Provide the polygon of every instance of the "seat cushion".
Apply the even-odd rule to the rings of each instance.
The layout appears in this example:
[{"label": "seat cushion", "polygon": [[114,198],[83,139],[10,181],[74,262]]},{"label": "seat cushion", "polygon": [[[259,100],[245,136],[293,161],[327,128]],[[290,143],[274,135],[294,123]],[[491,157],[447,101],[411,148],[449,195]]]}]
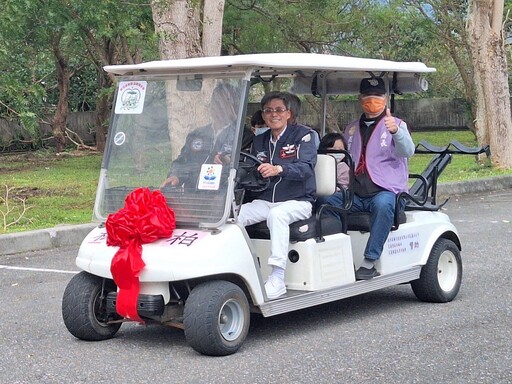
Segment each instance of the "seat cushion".
[{"label": "seat cushion", "polygon": [[[290,224],[290,242],[296,242],[305,241],[311,238],[316,238],[320,236],[317,230],[316,221],[314,216],[310,217],[310,218],[298,221]],[[324,216],[321,225],[322,236],[338,233],[342,233],[342,224],[339,218],[331,216]],[[245,227],[251,238],[262,239],[270,239],[270,232],[265,221]]]},{"label": "seat cushion", "polygon": [[[352,231],[369,232],[371,224],[371,216],[369,212],[357,212],[353,213],[349,213],[347,216],[347,227],[348,231]],[[402,224],[406,222],[406,216],[404,211],[400,211],[399,216],[399,224]]]}]

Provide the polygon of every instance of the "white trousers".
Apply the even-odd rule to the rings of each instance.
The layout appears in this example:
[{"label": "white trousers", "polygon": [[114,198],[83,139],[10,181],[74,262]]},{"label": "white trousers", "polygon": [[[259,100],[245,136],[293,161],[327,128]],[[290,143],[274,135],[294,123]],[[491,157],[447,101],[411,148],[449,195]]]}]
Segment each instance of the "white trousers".
[{"label": "white trousers", "polygon": [[303,201],[291,200],[283,202],[272,203],[267,201],[257,199],[249,203],[243,204],[240,209],[238,220],[244,227],[253,224],[266,220],[270,232],[271,242],[271,254],[268,261],[269,265],[279,267],[285,269],[287,258],[289,242],[289,225],[294,222],[300,220],[310,217],[312,212],[312,204],[307,201]]}]

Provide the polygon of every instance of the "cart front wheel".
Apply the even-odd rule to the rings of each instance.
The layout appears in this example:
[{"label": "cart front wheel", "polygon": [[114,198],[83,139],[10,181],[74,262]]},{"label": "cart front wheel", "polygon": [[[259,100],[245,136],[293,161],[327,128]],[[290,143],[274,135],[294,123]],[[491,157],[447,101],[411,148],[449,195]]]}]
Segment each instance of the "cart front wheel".
[{"label": "cart front wheel", "polygon": [[109,292],[116,292],[116,287],[113,281],[96,276],[83,271],[73,277],[68,284],[65,290],[62,302],[62,314],[65,325],[70,333],[74,336],[80,339],[90,341],[97,341],[112,338],[117,332],[121,326],[120,322],[111,322],[121,317],[107,313],[106,308],[106,297]]},{"label": "cart front wheel", "polygon": [[243,343],[247,335],[250,321],[250,313],[249,306],[245,293],[236,285],[227,281],[210,281],[196,286],[191,292],[186,302],[184,310],[184,328],[186,340],[197,352],[207,355],[222,356],[235,353]]}]

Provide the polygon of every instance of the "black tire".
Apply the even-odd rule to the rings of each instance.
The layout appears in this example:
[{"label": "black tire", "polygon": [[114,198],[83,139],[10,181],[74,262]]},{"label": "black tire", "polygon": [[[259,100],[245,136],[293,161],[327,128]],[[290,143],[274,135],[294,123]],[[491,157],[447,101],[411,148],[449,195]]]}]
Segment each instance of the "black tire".
[{"label": "black tire", "polygon": [[228,281],[210,281],[199,285],[193,288],[185,304],[184,313],[184,330],[186,339],[190,346],[198,352],[206,355],[219,356],[229,355],[237,352],[245,340],[248,332],[250,320],[250,309],[246,296],[240,287]]},{"label": "black tire", "polygon": [[419,280],[411,281],[411,286],[415,295],[419,300],[429,302],[443,303],[452,301],[457,295],[461,286],[462,276],[462,261],[460,251],[454,242],[445,238],[441,238],[436,241],[433,247],[427,262],[422,268]]},{"label": "black tire", "polygon": [[89,274],[83,271],[73,277],[68,284],[65,290],[62,302],[62,314],[64,322],[69,332],[74,336],[80,339],[90,341],[96,341],[110,339],[116,334],[122,323],[112,323],[108,324],[108,321],[117,320],[121,318],[117,316],[108,315],[106,311],[106,295],[110,292],[116,292],[116,287],[113,281]]}]

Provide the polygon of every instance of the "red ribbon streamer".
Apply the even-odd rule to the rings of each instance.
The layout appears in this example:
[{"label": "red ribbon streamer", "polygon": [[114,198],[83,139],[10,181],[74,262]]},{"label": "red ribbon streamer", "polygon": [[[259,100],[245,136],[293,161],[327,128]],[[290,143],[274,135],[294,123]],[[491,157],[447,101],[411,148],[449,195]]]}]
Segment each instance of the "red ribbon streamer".
[{"label": "red ribbon streamer", "polygon": [[137,312],[137,303],[140,286],[139,281],[140,272],[146,266],[142,258],[142,244],[153,242],[160,238],[170,237],[176,226],[174,211],[167,206],[165,196],[158,190],[152,192],[147,188],[137,188],[126,197],[124,207],[115,213],[109,215],[106,222],[107,238],[107,245],[120,247],[112,259],[110,271],[118,288],[118,294],[116,302],[116,311],[123,317],[143,323]]}]

